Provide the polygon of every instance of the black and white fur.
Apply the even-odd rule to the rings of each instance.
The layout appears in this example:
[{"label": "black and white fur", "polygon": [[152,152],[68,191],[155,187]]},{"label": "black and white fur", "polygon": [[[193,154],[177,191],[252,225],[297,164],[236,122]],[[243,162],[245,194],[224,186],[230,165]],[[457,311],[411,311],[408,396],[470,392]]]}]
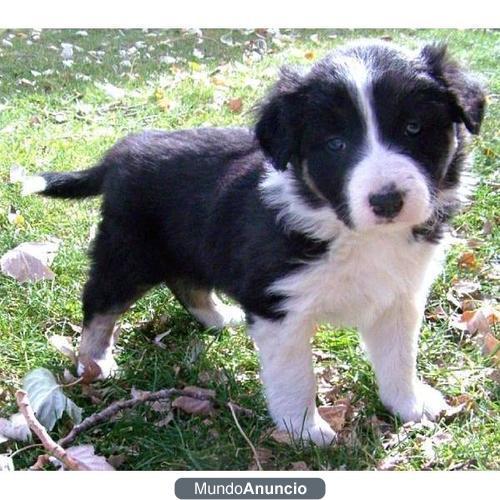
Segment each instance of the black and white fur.
[{"label": "black and white fur", "polygon": [[[376,374],[382,403],[405,421],[436,417],[447,406],[441,393],[420,381],[416,372],[417,342],[428,290],[439,269],[441,231],[457,206],[456,192],[466,156],[466,132],[478,133],[484,112],[484,94],[479,84],[450,59],[443,45],[428,45],[413,53],[385,43],[359,43],[339,48],[304,72],[287,69],[261,105],[254,130],[205,128],[172,132],[150,131],[132,135],[115,144],[97,167],[75,173],[46,173],[26,180],[25,191],[69,199],[103,194],[102,219],[92,250],[92,265],[83,296],[84,325],[79,355],[80,372],[97,363],[103,377],[113,372],[114,322],[135,300],[152,287],[165,282],[186,308],[207,327],[235,324],[247,319],[249,332],[258,347],[269,410],[278,427],[323,445],[334,441],[335,433],[316,411],[311,342],[317,321],[358,328]],[[222,303],[213,290],[223,292],[240,304],[242,309]]]}]

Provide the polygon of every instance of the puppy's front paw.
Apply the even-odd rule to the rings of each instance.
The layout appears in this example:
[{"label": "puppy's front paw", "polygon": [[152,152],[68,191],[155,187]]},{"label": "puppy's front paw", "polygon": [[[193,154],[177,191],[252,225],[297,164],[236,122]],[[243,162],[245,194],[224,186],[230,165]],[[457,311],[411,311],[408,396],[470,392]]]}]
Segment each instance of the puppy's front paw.
[{"label": "puppy's front paw", "polygon": [[290,444],[291,442],[302,443],[306,445],[313,443],[321,447],[327,447],[337,441],[337,434],[325,420],[317,413],[314,417],[302,422],[297,421],[294,425],[289,420],[285,419],[277,426],[277,433],[274,435],[276,440]]},{"label": "puppy's front paw", "polygon": [[304,428],[302,435],[302,440],[308,440],[313,442],[317,445],[321,447],[327,447],[334,443],[337,439],[337,434],[325,420],[318,415],[315,418],[310,426]]},{"label": "puppy's front paw", "polygon": [[411,421],[418,422],[422,420],[424,416],[430,420],[436,420],[442,412],[448,409],[449,407],[440,391],[433,388],[426,384],[419,382],[413,394],[406,398],[401,398],[395,401],[387,401],[383,403],[395,414],[399,416],[403,421],[407,422]]},{"label": "puppy's front paw", "polygon": [[117,365],[112,355],[101,359],[92,359],[86,356],[79,356],[77,364],[77,372],[80,377],[83,377],[84,383],[89,383],[96,380],[104,380],[113,376],[117,370]]}]

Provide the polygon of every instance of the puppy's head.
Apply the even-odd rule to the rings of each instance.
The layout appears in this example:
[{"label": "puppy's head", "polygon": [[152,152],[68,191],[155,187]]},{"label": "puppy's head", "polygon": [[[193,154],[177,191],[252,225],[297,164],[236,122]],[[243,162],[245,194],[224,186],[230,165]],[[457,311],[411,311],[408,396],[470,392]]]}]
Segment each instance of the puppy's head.
[{"label": "puppy's head", "polygon": [[357,230],[405,225],[417,226],[426,222],[437,209],[441,191],[454,187],[458,180],[457,152],[463,141],[464,129],[474,134],[478,134],[484,111],[484,95],[480,85],[449,58],[444,45],[427,45],[416,53],[410,53],[389,44],[358,44],[339,49],[315,64],[307,74],[288,69],[283,70],[280,79],[262,105],[256,128],[256,136],[278,170],[291,169],[307,197],[314,202],[330,205],[345,224]]}]

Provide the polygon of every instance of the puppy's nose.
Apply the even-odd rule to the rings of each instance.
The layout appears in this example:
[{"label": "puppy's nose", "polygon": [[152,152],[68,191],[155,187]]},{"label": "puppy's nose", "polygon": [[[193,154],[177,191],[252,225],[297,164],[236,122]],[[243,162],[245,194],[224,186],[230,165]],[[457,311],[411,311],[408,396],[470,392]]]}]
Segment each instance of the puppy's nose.
[{"label": "puppy's nose", "polygon": [[391,218],[398,214],[401,210],[403,206],[403,192],[394,189],[376,194],[369,195],[369,202],[373,211],[377,216]]}]

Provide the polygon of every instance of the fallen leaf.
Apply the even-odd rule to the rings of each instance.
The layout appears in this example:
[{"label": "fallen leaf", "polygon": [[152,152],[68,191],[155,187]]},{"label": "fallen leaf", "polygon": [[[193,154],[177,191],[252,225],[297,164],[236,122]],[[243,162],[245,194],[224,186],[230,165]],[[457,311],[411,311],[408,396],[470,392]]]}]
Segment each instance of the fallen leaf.
[{"label": "fallen leaf", "polygon": [[28,441],[31,437],[31,432],[24,416],[20,413],[15,413],[17,414],[11,415],[10,419],[0,418],[0,442],[8,440],[21,441]]},{"label": "fallen leaf", "polygon": [[52,335],[48,340],[49,344],[53,347],[59,352],[70,359],[75,364],[77,356],[72,344],[72,338],[68,336],[56,335]]},{"label": "fallen leaf", "polygon": [[4,274],[13,278],[22,283],[29,281],[33,282],[44,279],[52,279],[56,276],[49,267],[56,255],[60,244],[58,240],[42,243],[36,242],[31,242],[23,243],[4,254],[0,260],[0,269]]},{"label": "fallen leaf", "polygon": [[450,403],[443,415],[447,420],[452,419],[456,416],[466,411],[470,411],[474,404],[473,398],[468,394],[463,394],[451,398]]},{"label": "fallen leaf", "polygon": [[[68,455],[79,463],[84,470],[93,471],[111,471],[115,470],[113,466],[108,463],[104,456],[95,455],[94,446],[90,445],[80,445],[78,446],[71,447],[66,450]],[[53,458],[51,461],[65,471],[64,465],[58,460]]]},{"label": "fallen leaf", "polygon": [[370,420],[370,424],[373,432],[378,436],[383,436],[389,434],[393,428],[393,426],[389,423],[385,421],[380,419],[375,415],[373,415]]},{"label": "fallen leaf", "polygon": [[187,393],[188,396],[191,396],[197,398],[214,398],[216,394],[215,390],[197,387],[195,386],[187,386],[183,388],[183,391]]},{"label": "fallen leaf", "polygon": [[[274,458],[272,450],[264,447],[257,447],[255,450],[259,462],[261,466],[265,466],[272,462],[273,458]],[[259,470],[257,463],[256,457],[254,455],[252,462],[248,468],[248,470]]]},{"label": "fallen leaf", "polygon": [[166,349],[166,344],[162,342],[162,339],[169,335],[171,333],[171,329],[167,331],[160,334],[156,335],[153,341],[153,344],[163,349]]},{"label": "fallen leaf", "polygon": [[377,470],[388,471],[395,470],[397,466],[403,463],[407,462],[407,457],[400,455],[393,456],[389,456],[381,460],[377,465]]},{"label": "fallen leaf", "polygon": [[440,431],[435,434],[429,437],[422,437],[420,441],[420,447],[425,463],[423,467],[427,468],[434,464],[436,460],[436,449],[443,444],[447,443],[452,441],[452,435],[445,431]]},{"label": "fallen leaf", "polygon": [[75,423],[81,422],[82,410],[75,403],[64,394],[53,374],[47,368],[37,368],[28,373],[24,379],[23,384],[23,388],[27,392],[30,403],[37,418],[44,427],[50,431],[61,417],[65,411]]},{"label": "fallen leaf", "polygon": [[316,59],[316,53],[313,51],[306,51],[304,55],[305,59],[312,61],[312,60]]},{"label": "fallen leaf", "polygon": [[454,282],[450,288],[454,295],[457,299],[470,298],[476,299],[480,298],[481,294],[480,293],[481,285],[479,282],[465,279],[461,279]]},{"label": "fallen leaf", "polygon": [[228,101],[227,100],[227,105],[229,109],[232,113],[240,113],[242,110],[243,106],[243,102],[241,98],[235,98]]},{"label": "fallen leaf", "polygon": [[463,269],[465,269],[472,270],[477,268],[478,267],[478,263],[474,253],[472,252],[464,252],[458,259],[458,266]]},{"label": "fallen leaf", "polygon": [[324,420],[337,432],[341,431],[344,427],[347,419],[352,411],[352,408],[349,400],[345,399],[336,401],[333,406],[320,406],[318,409],[319,413]]},{"label": "fallen leaf", "polygon": [[486,220],[483,225],[482,230],[482,234],[485,236],[492,234],[493,228],[494,226],[491,220]]},{"label": "fallen leaf", "polygon": [[291,468],[288,470],[297,471],[306,471],[310,470],[306,462],[302,461],[297,461],[299,462],[293,462],[289,465],[291,465]]},{"label": "fallen leaf", "polygon": [[177,408],[187,413],[195,415],[213,415],[215,410],[214,411],[214,407],[213,402],[207,399],[203,400],[198,399],[187,396],[181,396],[172,401],[172,407]]},{"label": "fallen leaf", "polygon": [[270,437],[275,441],[278,443],[283,444],[291,444],[293,441],[292,437],[288,431],[278,430],[279,429],[274,429],[271,434]]},{"label": "fallen leaf", "polygon": [[97,82],[96,81],[95,86],[104,92],[105,94],[113,99],[117,99],[117,100],[121,99],[125,97],[125,90],[124,90],[109,83],[101,83]]},{"label": "fallen leaf", "polygon": [[242,415],[246,417],[250,417],[250,418],[255,416],[255,412],[249,409],[243,407],[232,402],[231,401],[231,405],[236,414]]},{"label": "fallen leaf", "polygon": [[169,425],[172,420],[173,422],[174,416],[173,412],[170,411],[166,416],[154,424],[157,427],[165,427]]},{"label": "fallen leaf", "polygon": [[101,369],[97,363],[93,360],[84,358],[80,356],[78,360],[79,365],[81,365],[83,369],[82,380],[82,384],[90,384],[102,375]]}]

